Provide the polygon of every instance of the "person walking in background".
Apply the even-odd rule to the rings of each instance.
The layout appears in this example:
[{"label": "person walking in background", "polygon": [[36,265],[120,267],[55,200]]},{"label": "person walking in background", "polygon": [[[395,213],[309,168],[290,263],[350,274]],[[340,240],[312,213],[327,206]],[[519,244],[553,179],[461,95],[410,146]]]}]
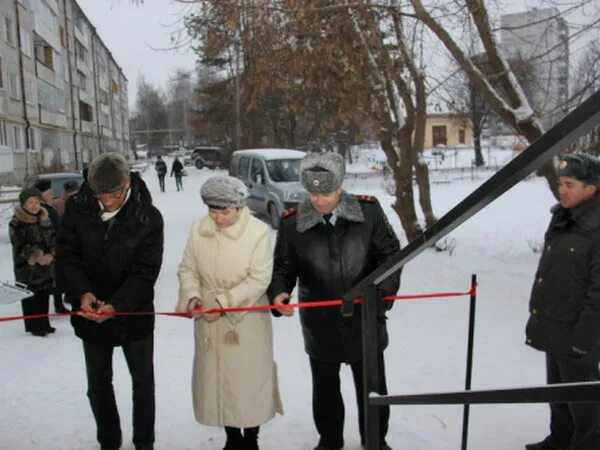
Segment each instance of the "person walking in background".
[{"label": "person walking in background", "polygon": [[[304,156],[300,166],[301,181],[309,194],[308,198],[296,208],[284,212],[276,242],[273,278],[267,292],[271,303],[279,306],[276,315],[293,316],[293,309],[285,306],[298,280],[298,299],[299,303],[340,298],[352,287],[400,249],[399,242],[377,200],[373,197],[351,195],[341,189],[345,171],[343,156],[333,153],[311,153]],[[314,421],[320,437],[316,450],[330,450],[343,448],[344,404],[340,389],[340,368],[343,363],[350,365],[354,380],[358,410],[361,440],[364,444],[363,366],[361,336],[361,305],[355,305],[352,318],[343,318],[338,307],[300,309],[300,316],[305,348],[309,357],[313,388],[312,400]],[[378,305],[378,354],[380,394],[387,394],[383,353],[388,343],[385,314],[394,303],[380,301]],[[400,275],[399,271],[378,286],[380,296],[395,295],[399,289]],[[385,440],[388,428],[389,406],[380,409],[379,431],[382,440],[381,449],[390,449]]]},{"label": "person walking in background", "polygon": [[[547,384],[600,381],[599,363],[600,359],[600,196],[597,191],[600,184],[600,160],[587,154],[567,155],[559,164],[557,172],[559,179],[559,203],[552,208],[552,217],[545,235],[544,249],[536,273],[529,304],[530,315],[526,328],[526,343],[536,349],[546,353]],[[526,450],[600,450],[600,403],[550,403],[550,434],[541,442],[526,445]]]},{"label": "person walking in background", "polygon": [[[83,341],[88,387],[87,392],[97,427],[97,439],[103,450],[119,449],[123,440],[112,381],[112,359],[114,347],[121,346],[133,381],[133,440],[136,450],[152,450],[155,437],[155,395],[153,358],[154,304],[154,286],[162,264],[163,248],[163,220],[161,214],[152,204],[152,198],[145,184],[137,172],[130,173],[126,160],[119,153],[104,153],[93,160],[89,167],[87,181],[67,203],[57,243],[57,280],[65,287],[67,296],[77,314],[71,318],[75,333]],[[137,313],[145,313],[138,316],[115,316],[115,313]]]},{"label": "person walking in background", "polygon": [[[28,289],[35,293],[33,297],[22,300],[22,311],[25,316],[41,314],[46,316],[49,311],[49,295],[54,286],[54,271],[55,231],[47,211],[42,205],[42,193],[36,188],[28,188],[21,191],[19,198],[19,204],[15,206],[14,215],[9,224],[9,231],[10,241],[12,245],[15,280],[26,285]],[[24,320],[25,330],[33,335],[42,337],[56,330],[50,326],[49,318],[45,317]]]},{"label": "person walking in background", "polygon": [[165,190],[165,176],[167,172],[167,166],[165,162],[162,158],[161,155],[157,155],[157,160],[155,164],[155,170],[157,174],[161,191],[162,192],[166,191]]},{"label": "person walking in background", "polygon": [[182,179],[184,171],[184,167],[178,157],[175,157],[175,160],[173,161],[170,175],[171,177],[175,176],[176,188],[177,186],[177,191],[183,190]]},{"label": "person walking in background", "polygon": [[273,356],[272,328],[270,315],[267,311],[224,313],[196,312],[200,308],[206,311],[211,309],[269,304],[265,293],[271,277],[273,260],[268,227],[250,214],[245,204],[248,193],[243,182],[231,176],[210,177],[201,188],[202,201],[208,206],[208,214],[193,224],[178,272],[180,287],[177,311],[190,313],[194,320],[195,351],[192,378],[193,402],[196,420],[204,425],[224,427],[226,436],[225,450],[258,450],[259,426],[274,417],[276,412],[282,414],[276,367]]}]

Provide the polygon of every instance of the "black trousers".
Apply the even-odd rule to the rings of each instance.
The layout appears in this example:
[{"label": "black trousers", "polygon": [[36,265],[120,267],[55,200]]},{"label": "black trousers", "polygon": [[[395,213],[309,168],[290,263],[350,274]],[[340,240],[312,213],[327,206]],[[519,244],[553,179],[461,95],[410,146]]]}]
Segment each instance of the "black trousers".
[{"label": "black trousers", "polygon": [[159,185],[162,192],[166,191],[165,190],[165,176],[164,174],[162,175],[158,175]]},{"label": "black trousers", "polygon": [[[41,290],[34,292],[34,297],[30,297],[21,301],[23,316],[36,315],[40,314],[46,316],[49,312],[49,290]],[[41,317],[43,318],[29,319],[25,319],[24,322],[25,332],[46,331],[50,328],[50,325],[48,317]]]},{"label": "black trousers", "polygon": [[175,174],[175,179],[177,191],[182,190],[183,190],[182,179],[182,175]]},{"label": "black trousers", "polygon": [[[320,436],[319,445],[332,448],[342,448],[344,444],[343,431],[345,410],[340,388],[340,379],[339,375],[341,363],[321,361],[310,358],[313,388],[313,417],[318,432]],[[362,444],[364,440],[363,371],[362,360],[350,364],[354,381],[359,420],[359,428]],[[380,408],[380,419],[379,424],[380,438],[382,442],[387,434],[390,411],[388,406]],[[380,394],[387,395],[387,390],[383,352],[378,355]]]},{"label": "black trousers", "polygon": [[[97,426],[97,439],[103,449],[119,449],[122,439],[119,415],[115,399],[112,381],[113,375],[112,365],[113,347],[107,346],[97,346],[84,341],[83,345],[85,357],[88,386],[88,395]],[[155,437],[154,431],[155,419],[155,392],[153,362],[153,333],[142,340],[121,345],[132,378],[133,396],[133,441],[137,449],[152,449]]]},{"label": "black trousers", "polygon": [[[546,439],[550,445],[558,448],[572,450],[600,450],[600,403],[550,403],[551,416],[550,429],[552,434]],[[546,353],[547,380],[548,384],[575,382],[600,381],[600,373],[597,361],[588,361],[579,357]]]}]

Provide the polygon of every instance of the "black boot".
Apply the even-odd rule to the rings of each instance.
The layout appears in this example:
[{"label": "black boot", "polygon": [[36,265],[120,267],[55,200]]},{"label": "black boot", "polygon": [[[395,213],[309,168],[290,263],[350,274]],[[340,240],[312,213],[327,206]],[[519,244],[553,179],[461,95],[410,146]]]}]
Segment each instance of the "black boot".
[{"label": "black boot", "polygon": [[258,443],[258,439],[259,427],[255,427],[251,428],[245,428],[243,438],[243,450],[258,450],[259,448]]},{"label": "black boot", "polygon": [[546,438],[545,440],[537,443],[528,444],[525,446],[526,450],[566,450],[566,448],[554,446],[550,441],[550,439]]},{"label": "black boot", "polygon": [[244,450],[243,444],[243,440],[242,435],[240,428],[230,427],[225,427],[225,430],[227,438],[225,445],[224,450]]}]

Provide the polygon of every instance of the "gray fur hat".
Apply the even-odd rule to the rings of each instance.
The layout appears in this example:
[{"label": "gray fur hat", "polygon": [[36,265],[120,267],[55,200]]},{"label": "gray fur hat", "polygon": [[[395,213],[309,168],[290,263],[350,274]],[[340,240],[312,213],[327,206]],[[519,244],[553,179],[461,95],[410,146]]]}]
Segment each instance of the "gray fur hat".
[{"label": "gray fur hat", "polygon": [[581,153],[577,154],[571,154],[564,157],[559,163],[557,172],[558,176],[574,178],[588,184],[600,186],[600,159],[599,159],[588,154]]},{"label": "gray fur hat", "polygon": [[202,186],[200,192],[201,197],[204,203],[209,206],[224,207],[232,207],[237,208],[245,206],[248,195],[248,191],[246,186],[242,181],[237,178],[229,176],[215,176],[208,179]]},{"label": "gray fur hat", "polygon": [[308,153],[301,161],[300,168],[301,180],[304,187],[308,192],[315,193],[328,193],[336,191],[341,188],[345,173],[345,164],[344,159],[340,154],[331,152],[323,153]]},{"label": "gray fur hat", "polygon": [[130,179],[130,175],[128,163],[120,153],[112,152],[102,154],[97,157],[90,163],[87,178],[89,184],[92,190],[96,193],[109,193],[118,190],[124,183]]}]

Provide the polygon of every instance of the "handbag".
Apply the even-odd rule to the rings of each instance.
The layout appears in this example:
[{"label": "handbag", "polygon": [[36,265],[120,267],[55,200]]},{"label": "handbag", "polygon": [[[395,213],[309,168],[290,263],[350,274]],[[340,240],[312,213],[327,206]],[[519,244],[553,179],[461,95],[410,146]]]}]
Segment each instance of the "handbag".
[{"label": "handbag", "polygon": [[13,284],[9,282],[0,282],[0,305],[14,303],[34,295],[31,291],[27,289],[27,286],[21,283],[17,282]]}]

